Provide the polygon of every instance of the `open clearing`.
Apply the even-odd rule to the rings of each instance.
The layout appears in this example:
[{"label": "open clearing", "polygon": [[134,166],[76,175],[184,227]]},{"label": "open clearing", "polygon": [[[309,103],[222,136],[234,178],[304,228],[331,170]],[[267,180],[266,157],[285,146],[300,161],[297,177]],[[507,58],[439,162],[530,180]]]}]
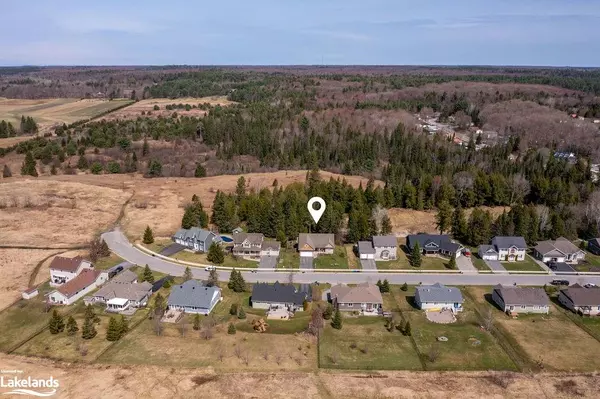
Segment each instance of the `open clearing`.
[{"label": "open clearing", "polygon": [[20,124],[21,115],[32,117],[39,124],[41,134],[52,126],[58,124],[70,124],[79,120],[89,119],[111,110],[132,102],[128,100],[79,99],[40,99],[36,100],[0,98],[0,120],[5,120],[12,123],[17,129]]},{"label": "open clearing", "polygon": [[[226,96],[209,96],[211,97],[193,98],[192,97],[171,99],[167,98],[154,98],[139,101],[126,108],[118,110],[107,115],[102,118],[106,120],[125,119],[137,118],[143,112],[147,113],[151,111],[150,117],[156,118],[160,116],[165,117],[170,117],[175,112],[179,115],[186,116],[190,116],[198,117],[203,116],[208,112],[199,108],[193,108],[189,110],[183,108],[168,110],[164,107],[168,105],[179,104],[194,106],[198,107],[199,105],[207,103],[213,106],[227,106],[236,103],[228,100]],[[158,106],[160,110],[154,110],[154,106]]]},{"label": "open clearing", "polygon": [[0,203],[4,208],[0,214],[0,233],[4,245],[30,245],[49,248],[87,243],[93,235],[105,230],[118,216],[122,205],[131,195],[121,190],[98,187],[77,183],[27,179],[29,180],[14,180],[0,185]]},{"label": "open clearing", "polygon": [[32,138],[32,136],[16,136],[18,137],[0,138],[0,148],[3,148],[10,147],[20,142],[28,140]]}]

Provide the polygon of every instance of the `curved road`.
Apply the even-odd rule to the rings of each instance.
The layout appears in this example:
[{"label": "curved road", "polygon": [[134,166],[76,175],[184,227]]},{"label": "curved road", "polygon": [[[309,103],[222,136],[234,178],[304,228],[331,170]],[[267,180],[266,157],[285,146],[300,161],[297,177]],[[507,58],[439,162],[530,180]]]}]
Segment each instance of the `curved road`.
[{"label": "curved road", "polygon": [[[315,272],[309,269],[304,272],[294,272],[294,283],[311,283],[315,282],[336,284],[341,283],[354,284],[369,281],[374,282],[380,279],[386,279],[393,284],[432,284],[438,282],[449,285],[485,285],[489,286],[499,284],[511,285],[515,283],[519,285],[544,285],[555,279],[567,280],[571,283],[594,283],[600,286],[600,275],[571,275],[567,276],[539,275],[529,275],[525,274],[515,275],[481,274],[404,273],[366,272]],[[102,237],[113,252],[125,260],[138,265],[148,265],[152,270],[175,276],[182,276],[186,266],[168,261],[164,259],[150,255],[133,246],[119,230],[103,233]],[[289,273],[256,269],[256,272],[241,272],[247,282],[264,282],[287,281]],[[201,279],[206,279],[209,273],[202,268],[191,267],[194,278]],[[219,280],[228,281],[230,272],[223,270],[219,270]]]}]

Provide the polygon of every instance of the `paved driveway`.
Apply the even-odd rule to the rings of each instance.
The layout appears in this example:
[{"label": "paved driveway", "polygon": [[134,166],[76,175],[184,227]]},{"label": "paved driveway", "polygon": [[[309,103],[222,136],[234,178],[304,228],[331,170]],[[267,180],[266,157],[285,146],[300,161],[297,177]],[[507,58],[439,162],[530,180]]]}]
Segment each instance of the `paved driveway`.
[{"label": "paved driveway", "polygon": [[456,259],[457,268],[462,271],[468,273],[478,273],[478,271],[472,263],[470,257],[464,256],[458,256]]},{"label": "paved driveway", "polygon": [[171,256],[185,249],[185,247],[179,244],[175,243],[172,244],[162,249],[159,253],[160,254],[164,256]]},{"label": "paved driveway", "polygon": [[484,260],[484,261],[489,268],[495,273],[507,273],[507,271],[503,266],[500,261],[494,260]]},{"label": "paved driveway", "polygon": [[261,256],[260,260],[259,267],[264,269],[266,268],[271,269],[275,269],[277,264],[277,259],[279,259],[275,256]]},{"label": "paved driveway", "polygon": [[375,260],[369,259],[360,259],[360,262],[363,270],[371,270],[376,271],[377,269]]},{"label": "paved driveway", "polygon": [[300,257],[300,269],[313,269],[313,258],[311,257]]}]

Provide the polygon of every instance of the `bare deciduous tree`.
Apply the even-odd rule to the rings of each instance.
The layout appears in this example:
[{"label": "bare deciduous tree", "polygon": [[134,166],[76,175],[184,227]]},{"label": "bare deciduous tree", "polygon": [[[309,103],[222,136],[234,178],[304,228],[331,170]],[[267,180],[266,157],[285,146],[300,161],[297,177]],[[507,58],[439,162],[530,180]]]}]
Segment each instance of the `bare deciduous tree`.
[{"label": "bare deciduous tree", "polygon": [[314,307],[311,313],[311,320],[309,323],[308,332],[313,335],[319,336],[320,332],[324,326],[323,311],[319,306],[314,306]]},{"label": "bare deciduous tree", "polygon": [[282,354],[277,353],[274,357],[274,359],[277,365],[281,365],[283,359],[281,355]]},{"label": "bare deciduous tree", "polygon": [[515,174],[509,179],[510,203],[511,205],[515,203],[520,203],[526,195],[528,195],[530,191],[530,186],[529,182],[523,175],[519,174]]},{"label": "bare deciduous tree", "polygon": [[268,360],[269,358],[269,351],[266,349],[264,349],[262,355],[264,360]]},{"label": "bare deciduous tree", "polygon": [[234,354],[239,360],[244,352],[242,347],[240,346],[242,345],[236,345],[234,348]]},{"label": "bare deciduous tree", "polygon": [[458,128],[462,130],[466,130],[470,125],[472,121],[471,116],[467,115],[464,111],[459,111],[454,114],[456,124],[457,124]]},{"label": "bare deciduous tree", "polygon": [[161,321],[162,315],[162,313],[157,313],[153,318],[153,329],[155,333],[157,336],[161,336],[164,329],[163,325]]},{"label": "bare deciduous tree", "polygon": [[551,227],[549,226],[550,220],[550,211],[548,207],[544,205],[537,205],[535,209],[539,222],[539,228],[540,232],[544,232]]},{"label": "bare deciduous tree", "polygon": [[182,315],[180,320],[178,324],[179,330],[180,333],[182,337],[185,337],[187,329],[187,318],[184,311],[184,313]]},{"label": "bare deciduous tree", "polygon": [[483,321],[482,319],[484,330],[489,331],[492,329],[494,322],[493,312],[492,309],[487,309],[487,310],[483,316]]},{"label": "bare deciduous tree", "polygon": [[226,351],[224,347],[223,346],[219,346],[216,351],[217,357],[220,362],[223,362],[223,360],[226,354]]},{"label": "bare deciduous tree", "polygon": [[201,329],[200,334],[201,339],[210,340],[214,335],[213,327],[212,326],[208,327],[205,326],[205,327]]},{"label": "bare deciduous tree", "polygon": [[598,229],[600,229],[600,191],[595,191],[591,193],[591,194],[585,206],[585,217],[587,221],[595,224]]},{"label": "bare deciduous tree", "polygon": [[463,198],[462,197],[465,191],[470,189],[473,187],[474,181],[473,175],[468,172],[465,171],[456,173],[453,177],[453,184],[458,194],[459,198]]},{"label": "bare deciduous tree", "polygon": [[440,353],[439,347],[437,344],[433,344],[435,345],[432,345],[427,355],[429,362],[434,363],[438,360]]}]

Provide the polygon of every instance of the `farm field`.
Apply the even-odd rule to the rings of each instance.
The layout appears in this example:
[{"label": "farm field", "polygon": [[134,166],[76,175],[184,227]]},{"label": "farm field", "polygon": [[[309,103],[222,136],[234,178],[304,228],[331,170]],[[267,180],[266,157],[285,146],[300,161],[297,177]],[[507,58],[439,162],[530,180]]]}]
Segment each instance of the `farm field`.
[{"label": "farm field", "polygon": [[39,124],[41,134],[55,124],[70,124],[79,120],[89,119],[111,110],[133,102],[130,100],[111,100],[113,101],[98,99],[64,99],[66,98],[29,100],[23,99],[12,99],[0,98],[0,120],[5,120],[13,124],[17,129],[20,123],[21,115],[30,116]]},{"label": "farm field", "polygon": [[[172,99],[166,98],[155,98],[142,100],[135,103],[130,106],[111,113],[103,117],[104,120],[127,119],[136,119],[143,112],[148,116],[156,118],[161,117],[169,117],[176,111],[178,115],[194,117],[204,116],[208,112],[197,107],[198,105],[207,103],[213,106],[228,106],[236,103],[228,100],[226,96],[209,96],[211,97],[193,98],[189,97]],[[197,106],[188,110],[183,108],[167,110],[166,105],[180,104],[193,106]],[[155,105],[159,107],[159,111],[154,109]]]}]

